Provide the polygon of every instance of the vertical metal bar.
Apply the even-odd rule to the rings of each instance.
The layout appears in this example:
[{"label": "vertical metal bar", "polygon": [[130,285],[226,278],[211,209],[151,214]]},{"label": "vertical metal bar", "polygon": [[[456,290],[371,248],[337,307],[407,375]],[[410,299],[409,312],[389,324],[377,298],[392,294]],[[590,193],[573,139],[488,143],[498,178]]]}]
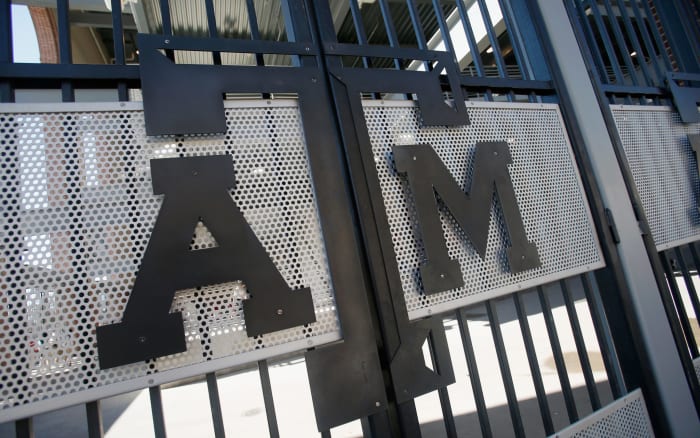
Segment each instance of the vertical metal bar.
[{"label": "vertical metal bar", "polygon": [[[698,299],[698,295],[683,255],[679,248],[677,246],[674,251],[680,266],[690,300],[696,317],[696,324],[700,323],[700,302]],[[695,338],[691,322],[691,330],[689,338],[689,341],[697,345],[697,341]],[[688,246],[692,249],[692,246]]]},{"label": "vertical metal bar", "polygon": [[456,0],[457,8],[463,27],[472,56],[472,60],[476,69],[478,77],[484,77],[485,75],[483,66],[477,42],[475,38],[471,24],[469,20],[468,11],[463,0]]},{"label": "vertical metal bar", "polygon": [[160,386],[154,386],[149,388],[149,392],[153,425],[154,427],[154,433],[157,438],[166,438],[166,432],[163,409],[161,391]]},{"label": "vertical metal bar", "polygon": [[[448,391],[446,387],[442,387],[437,389],[443,416],[443,420],[448,438],[454,438],[458,437],[455,423]],[[440,356],[434,350],[435,342],[431,331],[428,344],[430,348],[432,362],[434,370],[438,374],[442,374],[445,365],[438,360]]]},{"label": "vertical metal bar", "polygon": [[681,295],[675,280],[675,275],[668,252],[661,254],[661,261],[667,276],[667,280],[674,303],[676,308],[676,312],[683,331],[687,347],[689,349],[692,359],[700,356],[699,350],[692,333],[692,329],[687,314]]},{"label": "vertical metal bar", "polygon": [[397,405],[397,409],[401,430],[401,436],[404,438],[412,438],[414,437],[419,438],[422,436],[414,400],[412,400]]},{"label": "vertical metal bar", "polygon": [[[697,248],[698,243],[694,242],[688,245],[690,250],[692,259],[695,267],[695,274],[696,276],[700,276],[700,257]],[[700,315],[696,315],[698,318],[700,322]]]},{"label": "vertical metal bar", "polygon": [[115,64],[120,65],[125,65],[124,41],[123,30],[122,13],[121,0],[111,0],[113,36],[114,44]]},{"label": "vertical metal bar", "polygon": [[16,438],[34,438],[34,434],[33,419],[31,418],[28,418],[15,421],[15,434]]},{"label": "vertical metal bar", "polygon": [[[391,47],[396,48],[400,47],[393,20],[387,0],[379,0],[380,11],[381,11],[388,39]],[[401,63],[399,59],[394,58],[394,65],[397,70],[401,69]]]},{"label": "vertical metal bar", "polygon": [[638,80],[636,76],[636,72],[630,54],[630,52],[613,11],[610,0],[603,0],[603,3],[606,10],[612,31],[616,41],[616,46],[620,49],[624,64],[628,70],[631,81],[634,86],[638,86]]},{"label": "vertical metal bar", "polygon": [[[420,19],[415,2],[415,0],[406,0],[407,5],[409,14],[416,38],[417,44],[419,49],[424,50],[428,50],[426,37],[421,24]],[[429,61],[423,61],[423,64],[426,71],[429,71],[431,68]]]},{"label": "vertical metal bar", "polygon": [[331,438],[331,434],[330,430],[323,430],[325,431],[321,431],[321,437],[324,438]]},{"label": "vertical metal bar", "polygon": [[596,290],[594,290],[588,276],[584,274],[580,276],[584,290],[596,334],[600,347],[602,357],[613,397],[617,399],[627,394],[623,376],[618,362],[614,345],[601,300]]},{"label": "vertical metal bar", "polygon": [[652,34],[657,47],[661,55],[667,70],[672,72],[673,68],[673,64],[670,55],[666,49],[661,36],[660,30],[657,26],[656,22],[653,15],[648,1],[640,1],[644,6],[644,10],[651,29]]},{"label": "vertical metal bar", "polygon": [[541,416],[546,435],[551,435],[555,432],[553,422],[541,373],[537,359],[536,352],[532,335],[523,300],[523,293],[514,293],[514,302],[521,332],[524,342],[527,357],[532,377]]},{"label": "vertical metal bar", "polygon": [[486,307],[489,323],[494,341],[500,370],[506,394],[508,405],[513,426],[516,437],[525,437],[525,432],[521,416],[516,392],[514,386],[506,352],[496,307],[493,300],[486,301]]},{"label": "vertical metal bar", "polygon": [[[125,55],[124,40],[122,16],[122,4],[121,0],[111,0],[112,29],[114,45],[113,43],[115,58],[114,63],[117,65],[125,65]],[[117,82],[118,101],[128,101],[128,91],[126,82],[122,81]]]},{"label": "vertical metal bar", "polygon": [[449,28],[447,24],[440,4],[440,0],[433,0],[432,2],[438,24],[443,41],[447,50],[450,54],[454,62],[458,62],[455,56],[455,52],[453,43],[450,35]]},{"label": "vertical metal bar", "polygon": [[565,363],[561,346],[554,321],[550,303],[548,296],[541,286],[537,286],[537,290],[549,339],[553,354],[561,388],[563,394],[568,416],[571,423],[576,422],[579,418]]},{"label": "vertical metal bar", "polygon": [[421,24],[419,14],[416,5],[415,0],[406,0],[407,7],[416,38],[417,44],[419,49],[424,50],[428,50],[426,37]]},{"label": "vertical metal bar", "polygon": [[357,0],[349,0],[350,9],[356,34],[358,40],[358,44],[363,45],[367,44],[368,41],[359,5]]},{"label": "vertical metal bar", "polygon": [[[72,62],[71,43],[68,0],[58,0],[57,8],[59,47],[59,58],[60,64],[71,64]],[[62,96],[62,100],[65,102],[71,102],[75,100],[74,89],[71,80],[65,80],[61,82]]]},{"label": "vertical metal bar", "polygon": [[373,437],[370,424],[369,419],[368,417],[363,417],[360,419],[362,431],[362,437],[365,438],[371,438]]},{"label": "vertical metal bar", "polygon": [[617,4],[628,36],[635,52],[637,53],[636,58],[642,71],[646,86],[653,86],[653,82],[651,78],[651,75],[645,60],[643,51],[640,43],[625,5],[625,2],[621,0],[617,0]]},{"label": "vertical metal bar", "polygon": [[653,4],[658,18],[664,29],[664,35],[672,51],[672,57],[676,62],[680,71],[692,73],[700,73],[700,48],[694,38],[694,29],[697,25],[690,27],[688,18],[679,7],[681,0],[665,1],[654,1]]},{"label": "vertical metal bar", "polygon": [[12,23],[11,0],[0,0],[0,63],[11,63],[13,60],[12,27]]},{"label": "vertical metal bar", "polygon": [[446,387],[442,387],[437,390],[441,406],[443,417],[443,422],[445,426],[446,432],[448,438],[455,438],[458,436],[455,423],[454,416],[452,412],[451,404],[448,391]]},{"label": "vertical metal bar", "polygon": [[161,17],[162,23],[162,31],[164,36],[171,36],[173,33],[169,3],[169,0],[160,0],[159,4],[160,4]]},{"label": "vertical metal bar", "polygon": [[591,24],[588,19],[582,2],[578,0],[571,0],[571,4],[573,4],[577,11],[579,19],[579,23],[585,35],[588,51],[594,59],[599,71],[599,79],[606,83],[610,82],[608,73],[599,47],[596,40]]},{"label": "vertical metal bar", "polygon": [[591,405],[594,411],[599,409],[601,405],[600,399],[596,385],[586,347],[577,312],[569,290],[564,280],[559,282],[563,295],[569,321],[571,325],[575,343],[582,369]]},{"label": "vertical metal bar", "polygon": [[71,39],[70,33],[69,10],[69,4],[68,0],[58,0],[57,7],[58,28],[59,48],[59,58],[61,64],[69,64],[72,62]]},{"label": "vertical metal bar", "polygon": [[269,433],[271,438],[279,438],[279,431],[276,416],[275,408],[269,373],[268,364],[266,360],[258,361],[258,365],[266,413]]},{"label": "vertical metal bar", "polygon": [[[368,44],[368,40],[361,13],[359,5],[357,0],[349,0],[350,9],[357,38],[359,45],[363,45]],[[372,64],[371,60],[366,57],[362,57],[363,68],[370,68]],[[379,94],[375,94],[376,98],[379,98]]]},{"label": "vertical metal bar", "polygon": [[[251,33],[251,39],[255,41],[261,39],[258,23],[257,14],[255,8],[254,0],[246,0],[246,4],[247,8],[249,24]],[[255,56],[257,66],[264,66],[264,58],[262,54],[256,52]]]},{"label": "vertical metal bar", "polygon": [[221,406],[216,374],[213,372],[206,375],[207,386],[214,429],[215,435],[216,438],[225,438],[225,431]]},{"label": "vertical metal bar", "polygon": [[[663,84],[664,75],[659,64],[657,56],[657,52],[651,39],[648,28],[643,17],[636,1],[630,2],[635,19],[645,47],[650,59],[652,65],[656,74],[656,82],[651,84],[657,86]],[[666,69],[670,69],[669,65]]]},{"label": "vertical metal bar", "polygon": [[[12,24],[11,11],[11,0],[0,0],[0,63],[9,63],[13,62]],[[0,102],[12,102],[14,99],[14,94],[10,80],[2,80],[0,83]]]},{"label": "vertical metal bar", "polygon": [[89,438],[101,438],[104,436],[103,425],[103,421],[101,411],[101,403],[98,399],[97,401],[90,402],[85,404],[86,410],[88,430],[88,434]]},{"label": "vertical metal bar", "polygon": [[620,84],[624,84],[624,76],[616,56],[614,48],[604,24],[604,22],[598,9],[597,3],[593,2],[589,2],[589,6],[592,12],[599,34],[600,35],[606,52],[615,76],[615,83]]},{"label": "vertical metal bar", "polygon": [[530,69],[526,67],[528,66],[527,59],[523,51],[524,45],[520,36],[516,25],[517,21],[514,16],[509,2],[503,0],[499,0],[498,2],[506,27],[506,31],[510,38],[513,50],[516,60],[518,68],[521,74],[521,79],[533,79],[530,74]]},{"label": "vertical metal bar", "polygon": [[482,435],[485,438],[489,438],[493,436],[491,429],[484,397],[475,356],[473,348],[466,315],[464,309],[457,310],[457,317],[468,369],[470,379],[473,392]]},{"label": "vertical metal bar", "polygon": [[[205,0],[205,4],[207,19],[209,35],[212,38],[218,38],[218,29],[217,29],[215,12],[213,2],[213,0]],[[212,53],[214,65],[221,65],[221,53],[216,51]]]},{"label": "vertical metal bar", "polygon": [[508,78],[508,74],[505,66],[497,36],[495,33],[488,9],[485,0],[477,0],[482,17],[493,52],[494,58],[501,78]]},{"label": "vertical metal bar", "polygon": [[[367,417],[367,428],[366,432],[363,424],[363,432],[365,432],[365,437],[370,438],[377,438],[389,436],[395,436],[399,434],[398,425],[398,421],[392,423],[390,420],[389,411],[390,410],[394,411],[393,406],[389,406],[388,409]],[[391,431],[393,426],[397,430]]]}]

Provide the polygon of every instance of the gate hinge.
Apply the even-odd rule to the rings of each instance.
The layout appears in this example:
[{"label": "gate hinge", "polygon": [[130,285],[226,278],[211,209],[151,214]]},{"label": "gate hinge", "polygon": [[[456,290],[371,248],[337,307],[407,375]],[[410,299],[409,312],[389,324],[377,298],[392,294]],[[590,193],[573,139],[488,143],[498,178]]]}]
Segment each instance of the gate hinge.
[{"label": "gate hinge", "polygon": [[608,226],[610,230],[613,241],[615,244],[619,244],[621,240],[620,239],[618,231],[611,211],[609,208],[605,208],[605,214]]},{"label": "gate hinge", "polygon": [[641,235],[643,236],[650,235],[650,229],[645,219],[643,218],[641,206],[637,202],[632,202],[632,206],[634,214],[639,226]]}]

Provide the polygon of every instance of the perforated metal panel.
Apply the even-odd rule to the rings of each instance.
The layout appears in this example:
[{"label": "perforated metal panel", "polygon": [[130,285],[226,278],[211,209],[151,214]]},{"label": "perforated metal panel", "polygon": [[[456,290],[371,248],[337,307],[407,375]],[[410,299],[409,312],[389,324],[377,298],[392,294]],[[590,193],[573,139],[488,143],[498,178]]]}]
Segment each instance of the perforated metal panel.
[{"label": "perforated metal panel", "polygon": [[[2,355],[0,359],[0,421],[79,401],[252,361],[340,339],[339,329],[299,113],[295,101],[227,102],[226,114],[228,130],[224,136],[146,138],[141,103],[38,106],[1,105],[0,110],[2,205],[0,277]],[[154,195],[150,175],[150,158],[231,154],[237,183],[231,195],[291,289],[311,287],[318,322],[250,339],[246,334],[242,308],[247,288],[239,281],[177,292],[171,310],[184,312],[187,352],[103,371],[98,368],[95,327],[120,321],[163,197]],[[216,246],[215,238],[201,222],[193,229],[192,250]]]},{"label": "perforated metal panel", "polygon": [[609,437],[624,438],[635,438],[654,437],[653,431],[641,390],[637,390],[597,411],[565,429],[552,436],[559,438],[605,438]]},{"label": "perforated metal panel", "polygon": [[700,178],[698,174],[697,161],[688,139],[688,134],[700,134],[700,123],[692,124],[682,124],[678,113],[667,107],[648,107],[615,105],[611,108],[622,143],[653,237],[658,249],[662,250],[700,239],[700,215],[698,197],[700,193]]},{"label": "perforated metal panel", "polygon": [[[421,127],[419,110],[411,102],[397,101],[365,102],[364,110],[408,311],[412,319],[447,310],[594,269],[603,266],[603,260],[575,163],[557,106],[544,104],[507,104],[467,102],[471,125],[451,128],[437,127]],[[481,259],[465,235],[445,208],[441,207],[440,213],[449,256],[459,261],[465,283],[464,287],[427,296],[423,291],[419,271],[420,264],[425,257],[417,225],[417,217],[407,180],[396,173],[391,146],[430,143],[451,174],[465,191],[472,178],[475,144],[482,141],[508,141],[513,162],[509,169],[528,239],[537,246],[542,267],[511,275],[506,258],[507,235],[500,208],[493,197],[491,211],[491,222],[485,259]]]}]

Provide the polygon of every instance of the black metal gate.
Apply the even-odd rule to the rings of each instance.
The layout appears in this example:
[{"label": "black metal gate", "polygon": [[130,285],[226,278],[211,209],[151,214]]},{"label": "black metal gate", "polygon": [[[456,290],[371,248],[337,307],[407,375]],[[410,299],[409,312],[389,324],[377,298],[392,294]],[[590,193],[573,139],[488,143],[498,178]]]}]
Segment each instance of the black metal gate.
[{"label": "black metal gate", "polygon": [[[630,255],[643,241],[628,225],[632,211],[646,228],[630,170],[604,160],[590,134],[607,126],[621,162],[625,162],[614,106],[581,106],[603,96],[668,104],[662,62],[696,72],[698,46],[679,36],[697,31],[697,24],[678,15],[681,7],[697,13],[697,2],[654,9],[654,2],[566,2],[549,7],[544,0],[377,1],[111,1],[109,10],[91,11],[62,0],[51,7],[33,5],[34,25],[43,17],[55,26],[55,64],[13,63],[11,2],[0,0],[0,66],[3,229],[2,280],[2,432],[32,437],[34,415],[84,402],[88,436],[104,436],[100,399],[148,387],[155,436],[170,434],[161,387],[185,379],[206,380],[212,429],[217,438],[233,431],[221,402],[220,377],[258,368],[269,436],[306,435],[280,427],[269,363],[302,361],[307,371],[316,424],[322,436],[340,433],[337,427],[359,419],[362,436],[516,436],[593,434],[680,435],[697,429],[698,382],[691,360],[699,355],[679,289],[648,298],[629,272],[656,274],[655,291],[683,276],[693,308],[700,309],[693,282],[698,258],[693,243],[658,258],[649,232],[643,237],[652,261]],[[113,65],[78,64],[79,36],[87,22]],[[593,85],[573,82],[566,63],[595,66]],[[112,104],[85,104],[87,90],[109,90]],[[130,342],[106,333],[104,327],[131,326]],[[61,91],[55,105],[31,106],[38,89],[44,100]],[[576,38],[586,48],[565,59],[561,51]],[[178,234],[177,219],[188,216],[195,234]],[[697,77],[677,75],[668,86],[691,85]],[[580,114],[602,108],[603,124]],[[217,267],[218,253],[236,261],[235,266]],[[179,332],[184,317],[184,339],[170,337],[172,321]],[[424,414],[429,404],[439,406],[439,420]],[[183,236],[182,254],[165,243]],[[615,185],[625,175],[630,194]],[[681,21],[685,30],[662,31]],[[604,165],[615,167],[609,176],[600,176]],[[229,236],[223,224],[239,224]],[[555,36],[558,17],[565,31]],[[216,197],[222,187],[230,196]]]}]

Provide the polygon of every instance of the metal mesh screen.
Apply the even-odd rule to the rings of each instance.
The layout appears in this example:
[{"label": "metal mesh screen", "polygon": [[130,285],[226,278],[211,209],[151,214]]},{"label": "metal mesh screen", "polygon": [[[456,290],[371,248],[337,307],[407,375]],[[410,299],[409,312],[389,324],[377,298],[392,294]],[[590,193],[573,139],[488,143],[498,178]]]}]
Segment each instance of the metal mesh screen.
[{"label": "metal mesh screen", "polygon": [[[467,102],[471,125],[453,128],[421,127],[419,110],[410,101],[365,102],[364,110],[406,301],[410,317],[415,318],[465,305],[594,269],[604,264],[583,190],[557,106],[542,104],[502,104]],[[450,214],[442,207],[440,213],[449,256],[459,261],[465,283],[464,287],[428,296],[423,292],[418,267],[424,257],[415,208],[407,181],[396,173],[391,150],[392,145],[430,144],[463,190],[471,182],[475,145],[481,141],[507,141],[513,158],[509,170],[528,239],[537,245],[542,267],[511,275],[506,258],[507,234],[499,205],[492,199],[491,223],[485,260],[480,258]]]},{"label": "metal mesh screen", "polygon": [[[141,104],[101,104],[84,113],[79,106],[60,105],[37,112],[17,112],[17,106],[5,105],[0,113],[0,140],[2,144],[2,243],[0,287],[2,314],[0,372],[0,422],[14,415],[11,408],[101,387],[101,397],[133,387],[201,374],[205,363],[212,370],[276,355],[339,339],[339,329],[298,108],[293,100],[227,103],[227,134],[220,136],[173,137],[146,137]],[[241,281],[178,291],[170,309],[184,312],[187,352],[103,371],[98,368],[95,326],[119,322],[163,198],[153,194],[149,158],[226,154],[232,157],[237,184],[231,195],[290,288],[310,287],[316,310],[317,323],[252,338],[247,337],[241,306],[247,290]],[[191,250],[216,246],[215,238],[201,222],[193,231]]]},{"label": "metal mesh screen", "polygon": [[700,239],[700,214],[697,198],[700,194],[700,182],[695,155],[689,143],[688,134],[700,134],[700,124],[682,124],[678,113],[667,107],[612,106],[612,112],[633,177],[655,242],[659,251]]},{"label": "metal mesh screen", "polygon": [[563,430],[555,435],[559,438],[595,438],[608,437],[631,438],[654,437],[654,435],[641,391],[637,390],[618,400]]}]

